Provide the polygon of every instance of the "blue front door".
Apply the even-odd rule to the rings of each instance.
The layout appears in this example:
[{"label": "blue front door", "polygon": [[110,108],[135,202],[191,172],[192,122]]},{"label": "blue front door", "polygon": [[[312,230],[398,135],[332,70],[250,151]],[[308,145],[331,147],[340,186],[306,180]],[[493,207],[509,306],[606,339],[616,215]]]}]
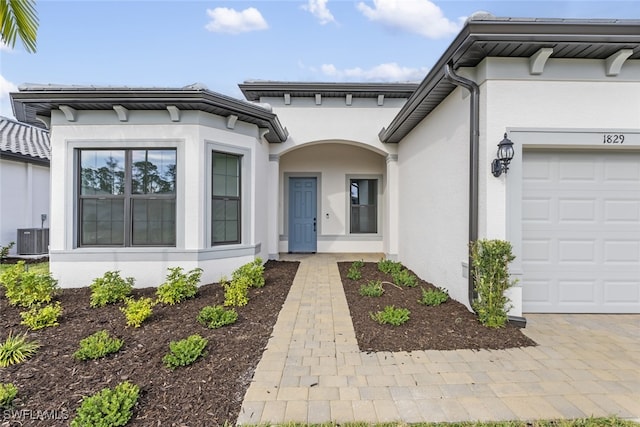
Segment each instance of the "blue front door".
[{"label": "blue front door", "polygon": [[317,249],[317,187],[316,178],[290,178],[289,185],[289,243],[288,252],[316,253]]}]

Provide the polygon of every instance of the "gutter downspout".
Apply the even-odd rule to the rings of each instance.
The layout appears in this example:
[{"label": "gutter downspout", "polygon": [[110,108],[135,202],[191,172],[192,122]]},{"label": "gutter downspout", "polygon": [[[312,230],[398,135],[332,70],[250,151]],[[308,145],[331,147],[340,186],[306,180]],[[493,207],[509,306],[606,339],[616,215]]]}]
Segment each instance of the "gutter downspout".
[{"label": "gutter downspout", "polygon": [[[469,91],[471,96],[470,101],[470,152],[469,175],[469,211],[468,238],[469,242],[475,242],[478,238],[478,218],[479,170],[479,115],[480,111],[479,94],[479,86],[473,81],[457,75],[453,69],[451,61],[445,65],[444,74],[446,79],[457,86],[463,87]],[[471,306],[475,298],[474,284],[472,270],[472,264],[471,251],[468,250],[469,254],[468,259],[468,291],[469,305]]]}]

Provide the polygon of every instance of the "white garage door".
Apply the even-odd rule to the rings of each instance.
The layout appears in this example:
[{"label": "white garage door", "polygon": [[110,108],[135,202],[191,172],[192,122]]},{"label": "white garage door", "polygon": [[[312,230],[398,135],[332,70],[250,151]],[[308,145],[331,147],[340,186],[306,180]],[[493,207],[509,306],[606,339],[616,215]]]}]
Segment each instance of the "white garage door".
[{"label": "white garage door", "polygon": [[523,312],[602,313],[640,313],[640,152],[611,152],[529,151],[524,153],[523,164],[522,250],[523,278]]}]

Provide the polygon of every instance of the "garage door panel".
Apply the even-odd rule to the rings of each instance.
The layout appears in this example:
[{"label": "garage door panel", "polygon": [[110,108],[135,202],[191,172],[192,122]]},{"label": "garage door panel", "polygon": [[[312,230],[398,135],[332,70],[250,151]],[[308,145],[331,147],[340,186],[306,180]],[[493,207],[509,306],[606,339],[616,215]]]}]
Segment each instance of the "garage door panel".
[{"label": "garage door panel", "polygon": [[640,153],[570,152],[525,152],[523,165],[522,224],[523,310],[531,312],[591,312],[595,313],[616,312],[640,313]]},{"label": "garage door panel", "polygon": [[616,224],[622,222],[631,225],[637,225],[640,221],[640,201],[636,200],[607,199],[603,201],[604,207],[604,219],[605,223],[612,223]]}]

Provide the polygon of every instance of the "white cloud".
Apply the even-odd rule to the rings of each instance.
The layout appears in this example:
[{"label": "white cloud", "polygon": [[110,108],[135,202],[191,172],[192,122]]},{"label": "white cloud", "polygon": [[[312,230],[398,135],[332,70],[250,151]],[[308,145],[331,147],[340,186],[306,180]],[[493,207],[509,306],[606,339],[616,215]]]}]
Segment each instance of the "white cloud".
[{"label": "white cloud", "polygon": [[373,8],[364,2],[359,2],[357,5],[358,10],[371,21],[378,22],[389,27],[421,35],[428,38],[439,38],[458,33],[461,25],[452,21],[445,17],[441,9],[431,1],[427,0],[373,0]]},{"label": "white cloud", "polygon": [[13,117],[13,114],[9,96],[9,92],[13,92],[18,90],[17,85],[5,79],[4,76],[0,75],[0,115],[7,117]]},{"label": "white cloud", "polygon": [[369,69],[363,69],[358,67],[341,70],[337,68],[332,64],[323,64],[320,71],[325,75],[337,80],[366,81],[399,82],[414,81],[421,81],[428,72],[427,68],[419,68],[402,67],[395,63],[384,63],[375,66]]},{"label": "white cloud", "polygon": [[205,27],[208,31],[222,33],[237,34],[245,32],[264,30],[268,28],[268,24],[261,14],[256,8],[251,7],[242,11],[238,11],[229,8],[220,7],[213,9],[207,9],[207,13],[211,20]]},{"label": "white cloud", "polygon": [[328,0],[308,0],[307,4],[302,6],[303,9],[310,12],[312,14],[317,18],[320,24],[324,25],[332,22],[336,22],[334,17],[331,12],[327,7]]},{"label": "white cloud", "polygon": [[13,48],[6,44],[2,41],[0,41],[0,52],[13,52]]}]

